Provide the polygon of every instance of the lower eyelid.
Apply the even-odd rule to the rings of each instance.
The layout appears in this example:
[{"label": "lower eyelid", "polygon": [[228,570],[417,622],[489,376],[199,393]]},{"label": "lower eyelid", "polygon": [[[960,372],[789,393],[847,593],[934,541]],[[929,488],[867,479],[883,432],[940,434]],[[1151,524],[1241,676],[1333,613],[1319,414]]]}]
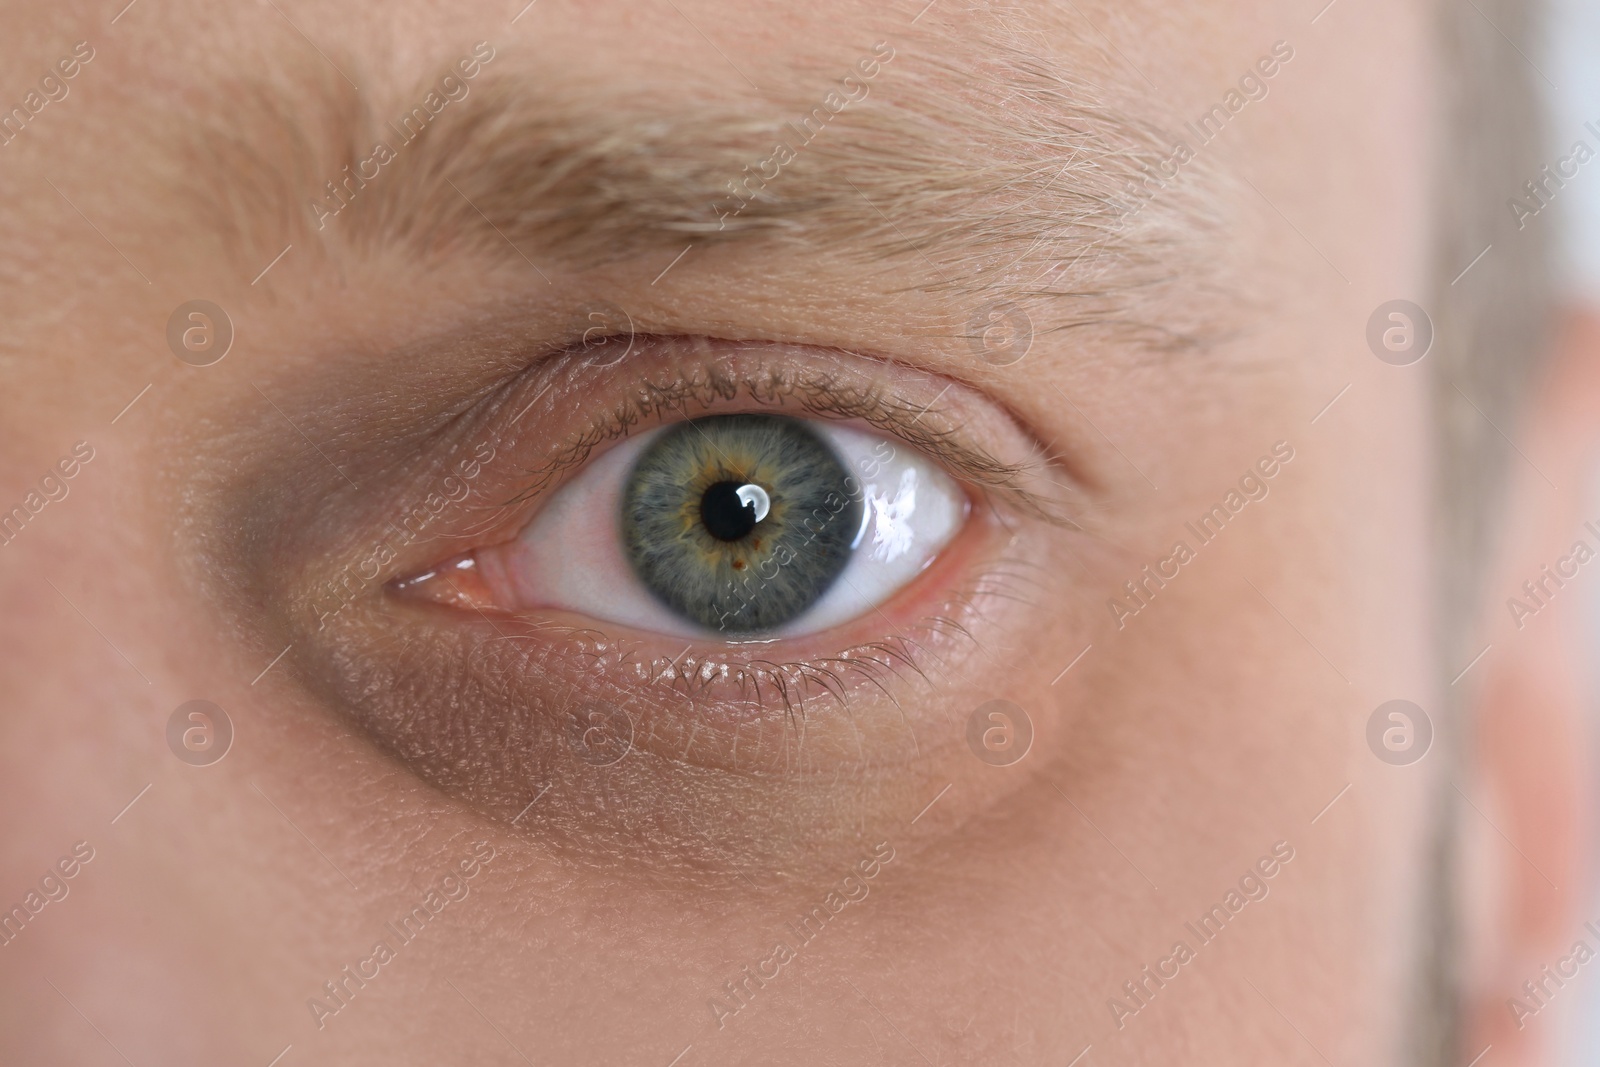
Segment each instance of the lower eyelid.
[{"label": "lower eyelid", "polygon": [[[946,764],[971,762],[960,733],[943,728],[1004,685],[984,648],[1026,631],[1034,610],[1038,523],[1024,546],[990,528],[985,509],[976,509],[971,533],[934,564],[938,579],[889,610],[890,623],[875,616],[837,631],[796,640],[780,654],[763,647],[708,649],[565,618],[487,620],[469,612],[450,620],[431,610],[387,610],[364,619],[341,614],[313,648],[324,693],[421,780],[500,824],[492,833],[523,836],[577,864],[600,865],[620,876],[691,877],[696,863],[716,864],[737,853],[742,863],[786,863],[835,839],[841,803],[853,811],[916,809],[949,781]],[[585,741],[596,714],[613,728]],[[626,734],[626,750],[612,749],[610,738]]]},{"label": "lower eyelid", "polygon": [[[723,769],[751,771],[763,763],[755,754],[770,742],[775,771],[786,765],[778,755],[799,721],[809,722],[807,745],[818,745],[817,725],[836,732],[834,758],[862,757],[855,741],[843,742],[858,699],[874,706],[894,680],[942,676],[946,665],[974,652],[973,643],[1005,614],[1028,601],[1029,589],[1016,576],[1030,565],[1009,555],[1012,536],[977,508],[955,543],[927,566],[929,581],[907,590],[891,604],[834,628],[786,638],[730,643],[648,634],[555,612],[508,640],[515,629],[483,627],[477,639],[485,655],[504,662],[496,669],[514,687],[569,674],[575,680],[562,683],[628,710],[642,736],[686,737],[693,727],[703,733],[694,761],[731,762]],[[879,750],[866,756],[875,763],[890,754]],[[990,601],[998,593],[1005,603]]]}]

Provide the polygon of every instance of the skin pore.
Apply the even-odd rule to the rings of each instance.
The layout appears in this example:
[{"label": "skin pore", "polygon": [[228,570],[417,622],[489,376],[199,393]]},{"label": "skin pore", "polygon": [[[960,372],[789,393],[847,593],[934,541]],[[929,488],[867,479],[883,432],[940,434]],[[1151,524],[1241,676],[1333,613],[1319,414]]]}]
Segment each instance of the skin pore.
[{"label": "skin pore", "polygon": [[[1421,7],[1343,3],[1322,17],[1274,4],[781,5],[696,2],[217,6],[145,0],[126,10],[9,4],[0,70],[44,71],[86,39],[95,57],[2,148],[0,480],[8,506],[83,440],[95,457],[0,550],[0,716],[1,905],[84,840],[95,856],[0,952],[0,1033],[15,1062],[281,1063],[1069,1063],[1256,1063],[1389,1062],[1407,1026],[1438,759],[1399,769],[1372,758],[1363,732],[1374,707],[1397,697],[1436,707],[1426,576],[1429,418],[1425,369],[1378,362],[1362,340],[1373,307],[1426,290],[1429,49]],[[422,598],[397,584],[516,537],[563,482],[626,435],[699,415],[751,411],[844,420],[939,464],[971,494],[971,520],[929,569],[866,615],[757,649],[620,627],[576,612],[513,612],[467,570]],[[219,704],[236,732],[226,759],[201,768],[173,757],[167,721],[191,699]],[[224,309],[235,335],[225,358],[195,367],[167,344],[173,309],[202,298]],[[968,744],[970,719],[997,698],[1023,709],[1033,732],[1026,757],[997,767]],[[631,743],[618,759],[585,747],[590,709],[623,710]],[[1228,919],[1204,939],[1189,930],[1221,902]]]}]

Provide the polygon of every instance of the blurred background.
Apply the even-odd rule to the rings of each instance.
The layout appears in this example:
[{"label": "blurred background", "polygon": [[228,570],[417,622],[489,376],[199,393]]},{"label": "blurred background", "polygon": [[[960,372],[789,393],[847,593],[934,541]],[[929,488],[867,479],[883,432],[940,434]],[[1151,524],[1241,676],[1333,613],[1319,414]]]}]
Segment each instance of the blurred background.
[{"label": "blurred background", "polygon": [[[1547,135],[1551,152],[1564,155],[1576,140],[1596,141],[1584,124],[1591,123],[1600,129],[1600,0],[1551,0],[1541,40],[1546,60],[1538,64],[1554,85],[1544,85],[1548,110]],[[1555,204],[1561,275],[1569,298],[1594,313],[1600,312],[1600,178],[1586,173]]]},{"label": "blurred background", "polygon": [[[1547,158],[1565,154],[1578,139],[1595,146],[1597,139],[1585,123],[1600,129],[1600,0],[1549,0],[1540,37],[1542,55],[1534,57],[1548,82],[1538,82],[1545,91]],[[1600,170],[1587,167],[1554,204],[1553,233],[1558,275],[1570,316],[1587,316],[1592,323],[1600,322]],[[1581,984],[1570,1010],[1562,1018],[1559,1062],[1570,1067],[1600,1064],[1600,971],[1584,968],[1576,981]],[[1600,652],[1600,586],[1588,585],[1590,649]],[[1600,745],[1600,670],[1593,670],[1590,701],[1594,724],[1593,743]],[[1595,470],[1590,483],[1590,514],[1600,513],[1600,469]],[[1600,895],[1598,891],[1589,910],[1591,917],[1600,917]],[[1600,656],[1590,657],[1591,670]],[[1591,356],[1600,360],[1600,347]],[[1592,325],[1588,337],[1597,338]],[[1600,794],[1591,802],[1600,805]]]}]

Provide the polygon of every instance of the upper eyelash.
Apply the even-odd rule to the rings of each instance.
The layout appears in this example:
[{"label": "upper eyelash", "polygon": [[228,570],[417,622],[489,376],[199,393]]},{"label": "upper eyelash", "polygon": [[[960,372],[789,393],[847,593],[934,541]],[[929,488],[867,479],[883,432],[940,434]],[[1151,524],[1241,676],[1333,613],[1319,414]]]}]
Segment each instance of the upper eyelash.
[{"label": "upper eyelash", "polygon": [[588,429],[543,464],[523,469],[531,481],[505,504],[519,504],[535,496],[566,471],[578,466],[602,444],[629,433],[639,423],[667,412],[686,412],[690,401],[706,404],[732,401],[743,395],[757,404],[778,405],[793,399],[807,414],[844,419],[853,418],[894,435],[945,464],[958,480],[998,491],[1029,514],[1060,527],[1076,529],[1078,524],[1049,501],[1025,487],[1029,466],[1001,462],[980,449],[958,440],[954,430],[940,430],[923,422],[930,412],[939,413],[931,404],[920,409],[875,385],[864,389],[842,383],[836,375],[820,373],[787,374],[780,368],[768,368],[758,377],[735,379],[707,366],[701,375],[668,383],[641,381],[639,394],[597,417]]}]

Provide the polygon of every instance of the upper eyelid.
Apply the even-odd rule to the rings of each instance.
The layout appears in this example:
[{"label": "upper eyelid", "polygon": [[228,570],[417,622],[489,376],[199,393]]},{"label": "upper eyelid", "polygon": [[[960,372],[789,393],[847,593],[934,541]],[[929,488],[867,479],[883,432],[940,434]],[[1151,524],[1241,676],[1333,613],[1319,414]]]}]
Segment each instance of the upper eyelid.
[{"label": "upper eyelid", "polygon": [[1028,489],[1030,467],[1001,461],[977,445],[963,440],[936,400],[920,408],[880,385],[862,388],[842,383],[838,375],[802,369],[791,372],[764,366],[760,376],[734,379],[716,373],[708,364],[702,374],[670,383],[640,382],[640,394],[598,416],[584,432],[540,466],[523,469],[532,481],[505,504],[525,503],[585,460],[606,442],[628,435],[637,424],[679,411],[687,416],[689,402],[709,405],[742,399],[765,406],[781,407],[793,403],[812,416],[856,420],[897,437],[945,465],[955,478],[999,493],[1027,513],[1058,526],[1075,529],[1078,525],[1053,502]]}]

